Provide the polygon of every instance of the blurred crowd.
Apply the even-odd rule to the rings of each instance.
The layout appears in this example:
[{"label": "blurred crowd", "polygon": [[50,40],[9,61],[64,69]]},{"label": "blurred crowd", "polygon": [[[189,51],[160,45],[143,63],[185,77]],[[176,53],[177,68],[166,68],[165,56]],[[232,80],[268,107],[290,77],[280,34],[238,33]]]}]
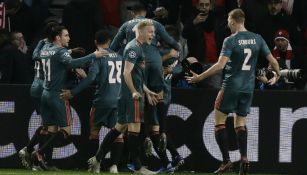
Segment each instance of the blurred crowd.
[{"label": "blurred crowd", "polygon": [[[294,77],[293,81],[288,81],[287,77],[274,87],[271,87],[258,83],[257,87],[261,89],[306,89],[304,77],[307,71],[307,31],[306,27],[307,21],[307,1],[303,0],[140,0],[147,6],[147,17],[158,21],[164,25],[169,33],[177,40],[181,47],[178,57],[179,64],[173,66],[175,70],[172,75],[172,86],[186,88],[196,87],[211,88],[220,88],[222,73],[212,77],[196,85],[190,85],[182,77],[191,69],[201,72],[217,62],[224,38],[230,35],[230,31],[227,25],[227,15],[229,11],[238,7],[244,10],[246,17],[246,25],[248,30],[260,34],[265,40],[271,50],[273,55],[278,61],[281,68],[286,70],[301,69],[299,77]],[[100,29],[107,29],[113,37],[121,25],[126,21],[133,18],[129,8],[139,0],[67,0],[65,6],[61,7],[63,11],[62,16],[57,16],[51,13],[50,8],[55,0],[0,0],[0,83],[19,84],[31,84],[34,76],[34,62],[32,58],[33,50],[43,35],[43,29],[48,23],[56,21],[66,26],[70,33],[70,48],[83,47],[88,54],[95,50],[94,33]],[[259,69],[269,66],[264,58],[260,58],[258,62]],[[72,82],[79,81],[72,75]],[[166,71],[172,67],[165,67]]]}]

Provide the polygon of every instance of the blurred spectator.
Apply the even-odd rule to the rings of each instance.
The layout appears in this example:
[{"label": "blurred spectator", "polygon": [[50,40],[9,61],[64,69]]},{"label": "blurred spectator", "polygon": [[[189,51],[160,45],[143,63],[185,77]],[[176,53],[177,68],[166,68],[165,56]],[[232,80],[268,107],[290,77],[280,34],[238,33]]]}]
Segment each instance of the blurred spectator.
[{"label": "blurred spectator", "polygon": [[17,0],[4,0],[6,7],[6,29],[9,31],[20,31],[24,36],[26,41],[30,44],[31,44],[34,35],[36,31],[36,29],[38,25],[36,18],[33,14],[30,8],[23,1]]},{"label": "blurred spectator", "polygon": [[212,5],[209,0],[199,0],[199,1],[195,9],[193,9],[193,14],[190,18],[184,25],[183,31],[182,33],[183,37],[187,39],[188,48],[190,57],[197,57],[198,61],[204,64],[212,64],[216,62],[218,58],[218,54],[221,49],[222,44],[223,40],[226,36],[227,27],[223,25],[227,23],[217,20],[214,11],[212,11]]},{"label": "blurred spectator", "polygon": [[289,39],[292,44],[293,47],[298,45],[301,44],[301,39],[299,38],[300,34],[298,30],[297,29],[297,25],[294,20],[292,20],[290,16],[282,9],[282,0],[267,0],[267,5],[268,11],[264,18],[259,19],[256,24],[256,29],[259,34],[264,38],[270,49],[274,48],[274,36],[275,32],[279,29],[285,29],[289,31],[290,37]]},{"label": "blurred spectator", "polygon": [[20,32],[11,32],[11,43],[21,52],[25,54],[27,54],[28,50],[28,48],[26,42],[25,42],[23,34]]},{"label": "blurred spectator", "polygon": [[246,28],[251,31],[255,31],[256,29],[255,23],[258,21],[263,19],[266,14],[268,10],[267,5],[267,1],[269,0],[243,0],[242,3],[243,4],[239,7],[245,12],[246,17],[245,24]]},{"label": "blurred spectator", "polygon": [[[260,19],[256,22],[256,32],[260,34],[264,39],[268,45],[271,50],[274,48],[274,38],[276,31],[280,29],[284,29],[288,31],[289,33],[289,40],[293,49],[296,50],[301,50],[302,40],[301,34],[300,31],[298,31],[296,22],[282,9],[282,0],[267,0],[267,6],[268,10],[264,18]],[[259,59],[258,62],[258,66],[261,67],[267,67],[267,61],[264,59]],[[298,56],[300,59],[301,52],[302,51],[297,51]]]},{"label": "blurred spectator", "polygon": [[[273,51],[272,49],[272,54],[277,60],[279,64],[281,70],[287,70],[285,69],[291,70],[299,68],[302,68],[302,65],[296,66],[295,62],[297,61],[295,57],[295,53],[292,49],[291,45],[289,41],[289,34],[287,30],[281,29],[276,32],[274,41],[275,45]],[[289,78],[286,77],[286,78],[282,76],[278,81],[276,84],[272,85],[261,83],[260,88],[261,89],[302,89],[305,83],[304,80],[293,78],[290,79],[294,79],[289,81]]]},{"label": "blurred spectator", "polygon": [[282,1],[283,5],[283,9],[288,13],[286,14],[291,15],[293,11],[294,0],[282,0],[283,2]]},{"label": "blurred spectator", "polygon": [[2,77],[0,81],[1,83],[20,84],[29,84],[32,82],[34,73],[33,70],[33,63],[30,55],[26,53],[27,49],[26,48],[26,44],[23,38],[23,36],[21,32],[11,32],[9,35],[9,39],[3,47],[2,46],[0,57],[0,71],[2,75]]},{"label": "blurred spectator", "polygon": [[188,53],[187,41],[181,36],[178,28],[173,25],[166,25],[165,28],[166,30],[170,35],[171,36],[176,40],[179,46],[179,58],[178,56],[179,61],[181,61],[187,57]]},{"label": "blurred spectator", "polygon": [[275,35],[275,40],[274,38],[275,46],[272,52],[273,56],[277,59],[278,63],[279,63],[280,69],[288,69],[292,68],[291,63],[291,59],[292,61],[294,56],[293,53],[292,48],[289,42],[289,33],[285,30],[278,30]]},{"label": "blurred spectator", "polygon": [[157,7],[154,11],[154,15],[153,19],[159,22],[163,25],[166,25],[168,22],[168,11],[164,8],[166,7]]},{"label": "blurred spectator", "polygon": [[168,11],[168,24],[177,25],[175,24],[181,23],[185,23],[190,17],[193,12],[192,11],[193,7],[192,6],[192,0],[167,0],[168,2],[168,6],[166,6],[166,8]]},{"label": "blurred spectator", "polygon": [[73,48],[77,47],[81,47],[85,49],[87,53],[91,52],[95,49],[95,45],[93,41],[94,33],[103,27],[102,12],[97,0],[71,0],[65,7],[63,13],[63,23],[67,28],[70,33],[71,40],[70,41],[70,47]]}]

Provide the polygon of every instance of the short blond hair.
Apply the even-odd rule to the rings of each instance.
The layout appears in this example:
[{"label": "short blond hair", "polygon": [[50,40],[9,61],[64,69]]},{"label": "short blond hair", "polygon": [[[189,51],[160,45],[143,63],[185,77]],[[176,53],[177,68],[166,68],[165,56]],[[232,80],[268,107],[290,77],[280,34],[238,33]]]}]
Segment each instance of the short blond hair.
[{"label": "short blond hair", "polygon": [[228,16],[236,22],[239,23],[244,23],[245,19],[245,14],[243,10],[239,9],[235,9],[231,11],[230,11],[228,15]]},{"label": "short blond hair", "polygon": [[137,26],[138,31],[139,30],[143,30],[145,27],[149,26],[153,26],[153,22],[149,20],[145,20],[140,22],[139,22]]}]

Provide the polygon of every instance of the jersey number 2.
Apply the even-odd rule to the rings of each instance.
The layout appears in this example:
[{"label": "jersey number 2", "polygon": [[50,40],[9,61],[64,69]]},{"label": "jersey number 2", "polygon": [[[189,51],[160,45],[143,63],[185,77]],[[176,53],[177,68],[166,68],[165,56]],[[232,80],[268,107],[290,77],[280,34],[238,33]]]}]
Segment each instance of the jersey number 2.
[{"label": "jersey number 2", "polygon": [[122,61],[108,61],[108,65],[110,66],[109,79],[109,83],[112,84],[117,83],[115,82],[120,83],[121,83],[121,73]]},{"label": "jersey number 2", "polygon": [[249,71],[251,69],[251,65],[247,65],[248,62],[251,57],[252,53],[251,49],[249,48],[245,48],[244,50],[244,54],[246,54],[246,56],[244,62],[242,66],[242,70]]}]

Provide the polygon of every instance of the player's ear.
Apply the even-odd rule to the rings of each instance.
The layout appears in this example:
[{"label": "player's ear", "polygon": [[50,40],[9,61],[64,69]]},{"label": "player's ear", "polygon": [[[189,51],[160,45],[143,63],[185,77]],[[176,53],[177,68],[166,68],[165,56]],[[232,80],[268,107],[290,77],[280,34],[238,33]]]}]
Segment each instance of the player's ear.
[{"label": "player's ear", "polygon": [[56,40],[60,40],[60,36],[58,34],[56,37]]}]

